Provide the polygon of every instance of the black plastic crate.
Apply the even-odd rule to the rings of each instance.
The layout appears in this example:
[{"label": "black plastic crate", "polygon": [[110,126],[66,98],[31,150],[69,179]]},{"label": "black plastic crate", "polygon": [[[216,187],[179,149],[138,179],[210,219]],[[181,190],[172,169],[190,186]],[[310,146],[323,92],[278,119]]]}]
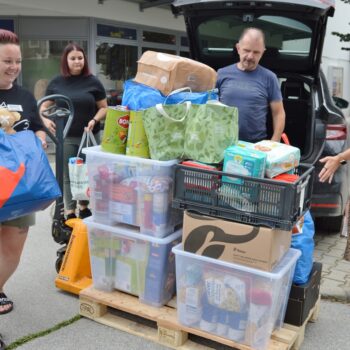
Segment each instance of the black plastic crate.
[{"label": "black plastic crate", "polygon": [[310,207],[314,170],[312,165],[301,164],[295,171],[301,177],[293,183],[279,181],[263,178],[264,179],[235,175],[219,171],[214,171],[180,165],[175,165],[173,207],[181,209],[194,210],[204,214],[249,224],[290,230],[297,221]]}]

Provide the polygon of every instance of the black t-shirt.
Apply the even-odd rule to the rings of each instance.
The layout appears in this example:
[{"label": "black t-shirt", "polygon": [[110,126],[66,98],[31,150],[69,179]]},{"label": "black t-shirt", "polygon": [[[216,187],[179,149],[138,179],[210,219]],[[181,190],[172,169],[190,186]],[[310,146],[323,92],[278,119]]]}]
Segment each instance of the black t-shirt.
[{"label": "black t-shirt", "polygon": [[[94,75],[87,76],[83,76],[71,76],[66,78],[62,76],[55,77],[49,84],[47,88],[46,95],[57,94],[65,95],[71,99],[74,107],[74,118],[67,136],[75,136],[79,137],[83,135],[84,129],[88,123],[95,115],[97,111],[97,107],[96,102],[106,98],[106,93],[104,87]],[[97,123],[94,128],[93,132],[96,133],[100,128],[99,123]]]},{"label": "black t-shirt", "polygon": [[6,90],[0,90],[0,107],[4,107],[16,112],[20,113],[21,117],[20,121],[15,123],[14,128],[16,131],[20,131],[29,129],[35,132],[39,130],[43,130],[43,125],[38,113],[36,100],[32,94],[27,90],[15,84],[10,89]]}]

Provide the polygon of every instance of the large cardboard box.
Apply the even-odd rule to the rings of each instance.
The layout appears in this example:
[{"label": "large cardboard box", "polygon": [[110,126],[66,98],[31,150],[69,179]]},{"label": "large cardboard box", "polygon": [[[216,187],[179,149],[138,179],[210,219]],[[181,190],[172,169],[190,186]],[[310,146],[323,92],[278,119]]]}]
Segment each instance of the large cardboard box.
[{"label": "large cardboard box", "polygon": [[302,326],[309,314],[311,310],[315,305],[319,297],[320,289],[321,278],[322,268],[322,264],[318,262],[314,262],[312,270],[308,282],[302,285],[292,285],[288,301],[284,322],[297,326]]},{"label": "large cardboard box", "polygon": [[184,211],[183,236],[183,250],[202,255],[267,271],[271,271],[289,249],[291,241],[291,232],[277,229],[273,229],[248,225],[212,217],[206,216],[190,211]]},{"label": "large cardboard box", "polygon": [[150,51],[146,51],[141,57],[138,62],[138,66],[137,73],[135,77],[135,81],[152,87],[159,90],[165,95],[167,95],[174,90],[185,87],[189,87],[194,92],[206,91],[214,88],[216,81],[216,73],[214,69],[202,63],[186,58],[174,55],[158,52]]}]

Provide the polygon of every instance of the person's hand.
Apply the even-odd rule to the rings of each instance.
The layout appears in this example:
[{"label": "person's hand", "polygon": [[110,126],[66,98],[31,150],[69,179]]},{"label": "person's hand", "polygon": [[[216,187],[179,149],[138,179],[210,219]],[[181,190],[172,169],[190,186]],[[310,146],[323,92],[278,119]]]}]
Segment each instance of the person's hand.
[{"label": "person's hand", "polygon": [[39,135],[39,131],[36,135],[41,142],[43,149],[46,149],[48,146],[46,140],[46,134],[42,133],[42,131]]},{"label": "person's hand", "polygon": [[324,165],[319,174],[319,181],[323,183],[324,182],[329,181],[327,182],[331,183],[335,172],[336,172],[340,165],[339,158],[338,156],[327,156],[327,157],[320,159],[320,162],[324,164]]},{"label": "person's hand", "polygon": [[96,125],[96,121],[95,119],[91,119],[88,124],[85,128],[85,131],[92,131],[95,125]]},{"label": "person's hand", "polygon": [[56,132],[56,127],[55,123],[51,120],[45,117],[42,118],[42,119],[45,126],[52,134],[55,134]]},{"label": "person's hand", "polygon": [[41,138],[41,141],[43,149],[47,149],[48,145],[46,141],[47,140],[42,140]]},{"label": "person's hand", "polygon": [[43,149],[46,149],[48,146],[46,140],[46,132],[43,130],[39,130],[35,132],[35,134],[41,142]]}]

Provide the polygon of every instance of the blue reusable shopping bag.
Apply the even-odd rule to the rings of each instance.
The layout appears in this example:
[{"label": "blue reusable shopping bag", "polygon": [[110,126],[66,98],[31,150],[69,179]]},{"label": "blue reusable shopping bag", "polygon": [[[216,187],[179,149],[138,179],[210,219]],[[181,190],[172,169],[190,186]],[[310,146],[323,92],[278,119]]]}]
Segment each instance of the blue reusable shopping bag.
[{"label": "blue reusable shopping bag", "polygon": [[218,100],[217,89],[205,92],[192,92],[186,88],[176,90],[167,96],[165,96],[158,90],[143,84],[128,79],[124,84],[124,90],[122,98],[122,105],[127,106],[129,110],[143,110],[154,106],[157,104],[175,104],[182,103],[189,100],[192,104],[203,104],[210,100]]},{"label": "blue reusable shopping bag", "polygon": [[5,133],[0,129],[0,222],[16,218],[40,210],[44,209],[48,206],[57,198],[61,196],[61,192],[40,141],[33,132],[28,130],[9,135]]},{"label": "blue reusable shopping bag", "polygon": [[311,272],[313,264],[314,242],[314,237],[315,229],[313,220],[309,210],[304,215],[304,221],[302,227],[301,232],[292,234],[292,238],[291,247],[297,249],[301,250],[301,255],[298,260],[296,264],[293,280],[293,284],[294,283],[298,285],[305,284],[309,280],[309,276]]}]

